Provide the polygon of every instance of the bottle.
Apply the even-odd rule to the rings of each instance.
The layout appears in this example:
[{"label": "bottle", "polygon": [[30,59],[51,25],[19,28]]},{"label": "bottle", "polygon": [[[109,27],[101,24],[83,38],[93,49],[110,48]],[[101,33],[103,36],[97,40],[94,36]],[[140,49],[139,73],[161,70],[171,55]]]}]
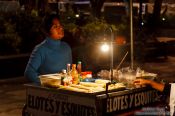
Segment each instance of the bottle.
[{"label": "bottle", "polygon": [[78,61],[77,68],[79,81],[82,81],[82,74],[81,76],[82,66],[81,61]]},{"label": "bottle", "polygon": [[72,64],[71,77],[72,75],[72,83],[74,84],[78,84],[79,82],[78,72],[76,68],[76,64]]},{"label": "bottle", "polygon": [[67,82],[67,86],[68,85],[72,84],[73,79],[71,75],[71,64],[68,63],[67,66],[67,76],[65,80]]},{"label": "bottle", "polygon": [[78,61],[77,68],[78,74],[81,74],[82,69],[81,62],[82,61]]},{"label": "bottle", "polygon": [[62,70],[61,81],[61,85],[64,85],[65,84],[64,80],[66,77],[66,70],[64,69]]},{"label": "bottle", "polygon": [[67,65],[67,75],[70,76],[71,69],[70,66],[72,65],[68,64]]}]

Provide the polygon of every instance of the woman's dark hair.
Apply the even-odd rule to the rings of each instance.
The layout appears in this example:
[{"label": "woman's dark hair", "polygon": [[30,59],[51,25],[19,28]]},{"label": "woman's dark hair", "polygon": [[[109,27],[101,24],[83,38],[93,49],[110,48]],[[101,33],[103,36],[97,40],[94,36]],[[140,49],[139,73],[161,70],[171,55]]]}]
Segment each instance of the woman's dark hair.
[{"label": "woman's dark hair", "polygon": [[52,28],[52,23],[53,19],[57,19],[60,20],[59,15],[55,14],[50,14],[46,16],[44,20],[44,29],[46,33],[49,33],[51,26]]}]

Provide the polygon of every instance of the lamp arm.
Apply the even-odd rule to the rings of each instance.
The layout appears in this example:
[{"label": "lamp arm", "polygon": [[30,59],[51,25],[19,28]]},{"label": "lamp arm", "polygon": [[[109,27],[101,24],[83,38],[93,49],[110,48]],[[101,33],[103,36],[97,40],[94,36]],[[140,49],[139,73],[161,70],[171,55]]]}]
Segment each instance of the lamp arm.
[{"label": "lamp arm", "polygon": [[110,50],[111,48],[110,53],[110,62],[111,60],[110,64],[110,68],[111,76],[110,74],[111,79],[110,77],[112,83],[113,79],[113,47],[114,33],[112,27],[111,26],[109,27],[111,34],[111,38],[110,42],[111,40],[110,45]]}]

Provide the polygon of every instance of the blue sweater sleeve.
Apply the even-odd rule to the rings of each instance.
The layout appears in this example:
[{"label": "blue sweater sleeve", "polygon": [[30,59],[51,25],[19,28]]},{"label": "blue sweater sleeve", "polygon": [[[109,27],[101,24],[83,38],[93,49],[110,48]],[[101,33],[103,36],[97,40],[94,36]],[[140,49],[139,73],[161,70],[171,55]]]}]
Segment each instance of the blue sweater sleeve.
[{"label": "blue sweater sleeve", "polygon": [[39,73],[38,75],[38,70],[41,64],[42,60],[42,55],[41,50],[37,47],[36,46],[34,50],[33,50],[27,65],[24,73],[24,76],[30,80],[32,82],[36,84],[40,84],[40,81],[38,77]]}]

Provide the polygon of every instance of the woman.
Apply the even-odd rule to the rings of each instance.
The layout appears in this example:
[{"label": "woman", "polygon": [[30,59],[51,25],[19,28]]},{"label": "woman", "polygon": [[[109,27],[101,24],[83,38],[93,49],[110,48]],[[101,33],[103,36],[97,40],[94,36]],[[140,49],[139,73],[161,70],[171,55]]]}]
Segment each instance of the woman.
[{"label": "woman", "polygon": [[31,55],[25,70],[24,75],[26,77],[32,82],[36,84],[40,84],[40,81],[38,77],[39,75],[55,73],[62,71],[62,69],[66,69],[66,67],[68,63],[72,63],[72,54],[70,46],[66,43],[60,40],[64,37],[64,31],[62,26],[60,23],[59,17],[55,14],[52,14],[45,18],[45,23],[44,27],[45,27],[46,36],[45,40],[35,47]]}]

